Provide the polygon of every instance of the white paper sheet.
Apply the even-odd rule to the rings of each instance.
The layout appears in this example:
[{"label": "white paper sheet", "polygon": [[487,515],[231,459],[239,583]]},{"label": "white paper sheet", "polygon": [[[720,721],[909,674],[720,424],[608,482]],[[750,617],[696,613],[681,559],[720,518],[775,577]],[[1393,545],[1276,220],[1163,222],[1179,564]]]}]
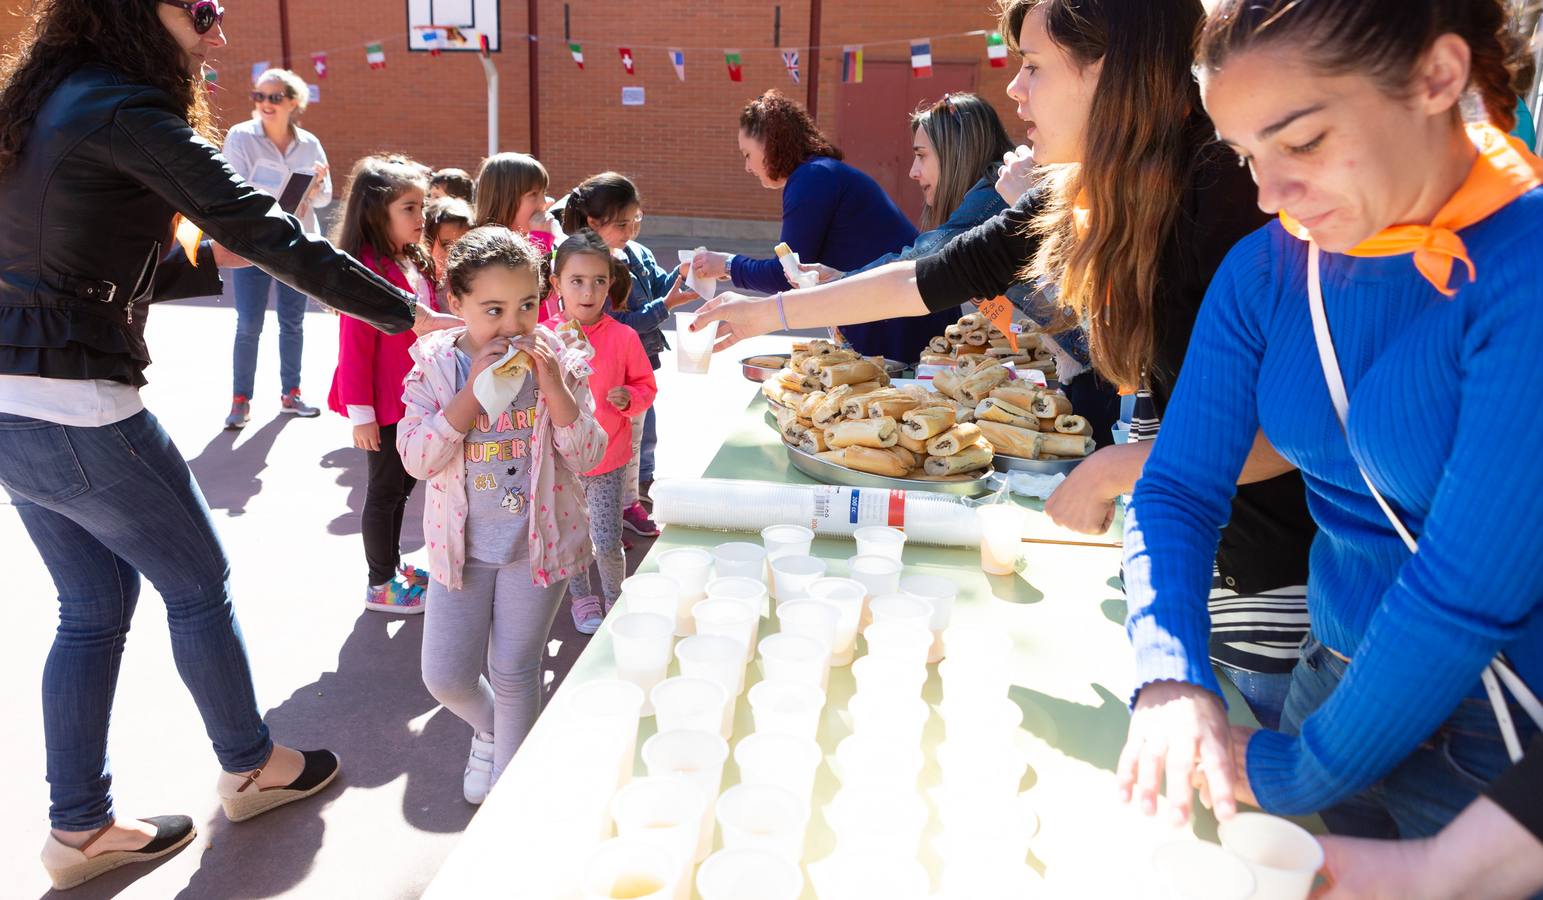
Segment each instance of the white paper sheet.
[{"label": "white paper sheet", "polygon": [[1064,473],[1051,474],[1027,472],[1011,472],[1008,479],[1008,487],[1011,492],[1019,495],[1043,500],[1048,499],[1050,495],[1067,478]]},{"label": "white paper sheet", "polygon": [[[711,300],[714,296],[718,287],[718,283],[716,279],[701,278],[694,273],[693,269],[687,268],[686,284],[704,300]],[[700,247],[695,250],[679,250],[679,258],[682,263],[691,263],[697,251],[705,250],[705,247]]]},{"label": "white paper sheet", "polygon": [[521,350],[517,347],[511,346],[500,360],[480,373],[473,384],[473,392],[479,403],[490,418],[495,419],[511,406],[518,396],[529,373],[522,373],[512,377],[495,375],[495,370],[504,364]]}]

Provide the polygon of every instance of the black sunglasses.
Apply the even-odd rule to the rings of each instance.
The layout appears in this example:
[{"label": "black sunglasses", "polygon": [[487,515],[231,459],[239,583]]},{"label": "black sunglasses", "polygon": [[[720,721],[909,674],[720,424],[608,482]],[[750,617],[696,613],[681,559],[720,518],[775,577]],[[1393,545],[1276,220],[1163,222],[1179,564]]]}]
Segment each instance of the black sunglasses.
[{"label": "black sunglasses", "polygon": [[224,10],[215,0],[193,0],[189,2],[182,0],[158,0],[163,4],[180,8],[188,12],[191,16],[196,33],[202,35],[208,32],[223,20]]},{"label": "black sunglasses", "polygon": [[251,92],[251,99],[255,102],[266,102],[277,105],[290,97],[286,92],[271,93],[265,93],[255,90]]}]

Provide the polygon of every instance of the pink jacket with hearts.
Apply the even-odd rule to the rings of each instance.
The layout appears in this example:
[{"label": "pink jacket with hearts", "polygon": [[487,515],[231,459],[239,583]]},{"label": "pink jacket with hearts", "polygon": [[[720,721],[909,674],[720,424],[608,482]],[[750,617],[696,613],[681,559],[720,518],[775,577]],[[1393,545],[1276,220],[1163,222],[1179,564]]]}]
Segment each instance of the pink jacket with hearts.
[{"label": "pink jacket with hearts", "polygon": [[[428,483],[423,524],[432,578],[451,589],[460,589],[466,557],[465,524],[468,508],[463,447],[466,434],[450,425],[444,412],[457,392],[455,344],[464,327],[425,334],[410,350],[416,364],[406,378],[403,399],[406,411],[398,426],[397,447],[407,473]],[[589,365],[584,353],[566,348],[554,332],[539,326],[534,334],[551,347],[563,366],[565,380],[579,407],[579,417],[567,427],[553,426],[543,397],[537,396],[537,420],[532,439],[529,557],[534,583],[544,587],[561,581],[590,565],[592,554],[585,497],[577,475],[595,467],[605,455],[608,437],[596,418],[588,383]]]}]

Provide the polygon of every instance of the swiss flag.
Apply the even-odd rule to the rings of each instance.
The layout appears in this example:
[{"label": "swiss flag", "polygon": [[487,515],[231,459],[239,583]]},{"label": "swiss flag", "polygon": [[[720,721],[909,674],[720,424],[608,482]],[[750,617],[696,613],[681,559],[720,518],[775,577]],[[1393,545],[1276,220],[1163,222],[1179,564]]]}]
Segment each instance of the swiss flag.
[{"label": "swiss flag", "polygon": [[635,68],[634,59],[629,48],[623,47],[618,48],[621,61],[628,75],[635,74]]}]

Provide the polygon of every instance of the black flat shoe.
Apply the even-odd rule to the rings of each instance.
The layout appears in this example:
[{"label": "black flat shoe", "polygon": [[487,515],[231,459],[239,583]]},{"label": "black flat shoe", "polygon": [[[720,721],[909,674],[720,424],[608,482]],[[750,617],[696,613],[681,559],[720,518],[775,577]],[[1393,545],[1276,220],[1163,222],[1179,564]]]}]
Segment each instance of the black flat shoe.
[{"label": "black flat shoe", "polygon": [[65,890],[78,886],[100,875],[126,865],[153,861],[171,854],[190,843],[197,834],[192,818],[173,814],[139,820],[156,827],[156,836],[144,846],[136,850],[107,852],[88,858],[84,852],[111,828],[111,824],[100,829],[78,848],[68,846],[50,834],[42,853],[42,861],[56,890]]},{"label": "black flat shoe", "polygon": [[218,791],[224,811],[231,822],[241,822],[279,807],[316,794],[332,782],[340,772],[340,762],[337,756],[328,750],[301,751],[305,762],[302,773],[288,785],[260,788],[255,785],[262,772],[261,768],[246,774],[222,773],[218,783]]}]

